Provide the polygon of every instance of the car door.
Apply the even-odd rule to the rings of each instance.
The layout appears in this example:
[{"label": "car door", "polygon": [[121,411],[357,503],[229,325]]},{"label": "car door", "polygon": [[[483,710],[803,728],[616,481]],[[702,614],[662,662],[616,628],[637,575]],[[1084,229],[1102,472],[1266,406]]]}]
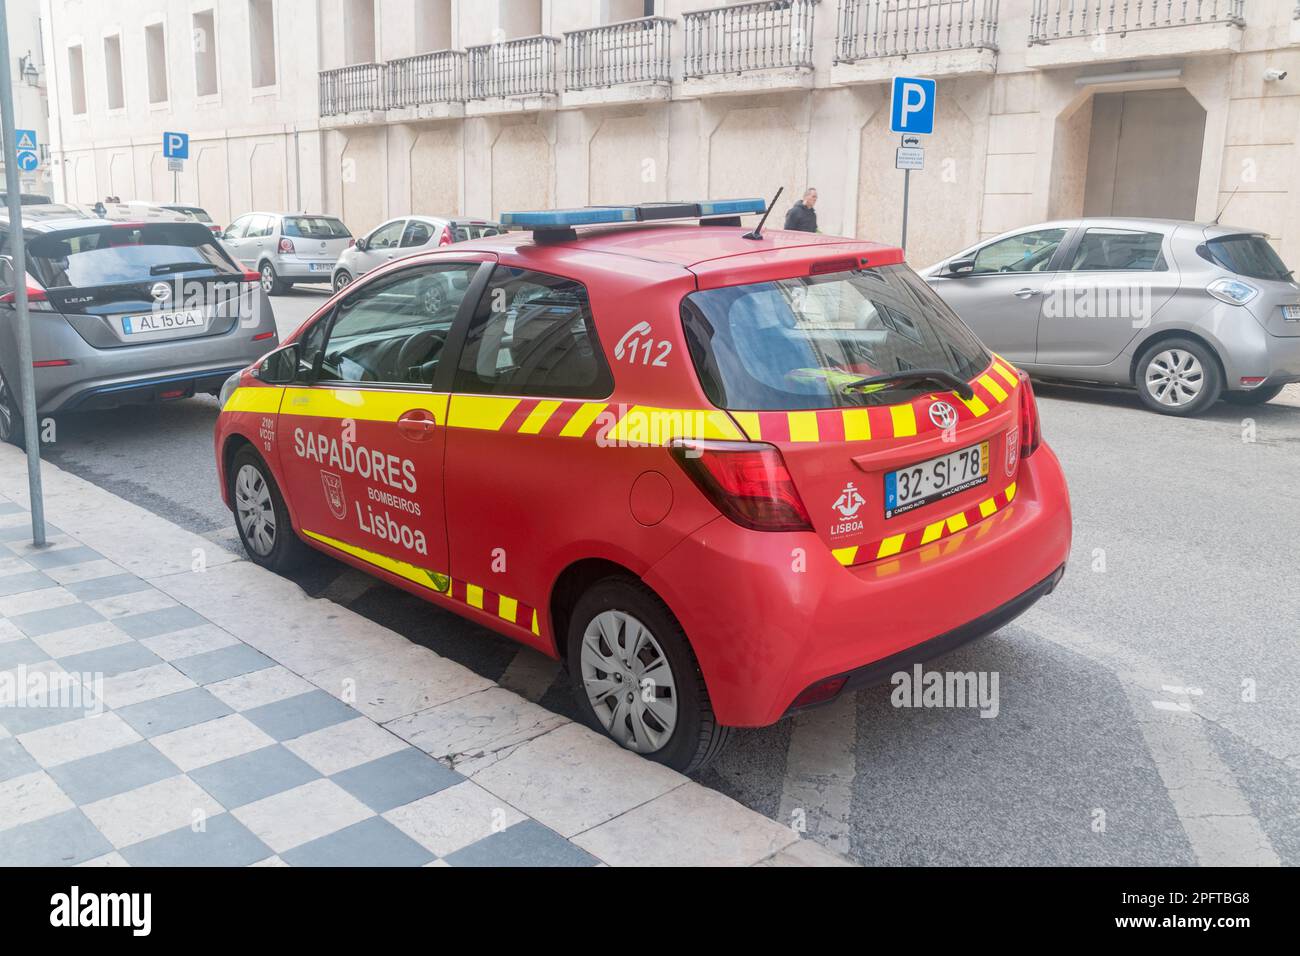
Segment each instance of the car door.
[{"label": "car door", "polygon": [[1081,367],[1105,366],[1113,362],[1140,331],[1150,325],[1154,315],[1177,290],[1179,278],[1165,231],[1154,227],[1148,230],[1088,225],[1074,238],[1043,302],[1038,337],[1037,365]]},{"label": "car door", "polygon": [[487,256],[474,256],[447,262],[414,266],[354,288],[303,339],[302,381],[287,389],[278,422],[280,462],[302,535],[367,565],[437,592],[447,592],[449,561],[443,506],[443,466],[451,358],[443,364],[443,351],[459,311]]},{"label": "car door", "polygon": [[382,224],[367,237],[365,250],[361,252],[361,267],[363,273],[385,264],[398,256],[407,220],[399,219]]},{"label": "car door", "polygon": [[245,231],[237,246],[240,263],[252,270],[257,271],[263,252],[269,248],[274,216],[266,215],[254,215],[249,218]]},{"label": "car door", "polygon": [[973,256],[973,269],[960,274],[946,272],[930,279],[930,284],[988,346],[1012,362],[1032,364],[1036,359],[1039,316],[1042,298],[1053,278],[1069,229],[1061,226],[1033,230],[996,240],[977,249]]},{"label": "car door", "polygon": [[418,219],[412,219],[408,221],[401,240],[402,255],[408,255],[432,244],[436,235],[434,225],[427,221]]},{"label": "car door", "polygon": [[254,217],[246,215],[237,219],[224,230],[221,240],[223,246],[234,261],[243,264],[243,246],[247,228]]}]

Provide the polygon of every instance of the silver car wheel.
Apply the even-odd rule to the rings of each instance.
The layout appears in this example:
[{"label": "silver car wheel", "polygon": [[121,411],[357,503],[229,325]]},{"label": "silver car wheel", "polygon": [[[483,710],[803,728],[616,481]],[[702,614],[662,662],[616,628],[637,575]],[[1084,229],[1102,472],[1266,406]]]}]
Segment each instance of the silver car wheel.
[{"label": "silver car wheel", "polygon": [[1145,382],[1149,393],[1161,404],[1172,407],[1187,405],[1199,396],[1205,383],[1205,374],[1202,365],[1191,352],[1183,349],[1168,349],[1155,355],[1147,366]]},{"label": "silver car wheel", "polygon": [[245,542],[261,557],[268,557],[276,545],[276,526],[275,513],[268,483],[259,470],[252,465],[244,464],[236,475],[235,488],[236,512]]},{"label": "silver car wheel", "polygon": [[351,284],[352,279],[349,273],[345,272],[341,272],[334,278],[334,291],[339,292]]},{"label": "silver car wheel", "polygon": [[260,270],[261,280],[261,286],[264,292],[269,294],[273,291],[275,284],[275,276],[272,267],[268,264],[264,264]]},{"label": "silver car wheel", "polygon": [[660,750],[671,738],[678,719],[678,697],[671,667],[662,647],[650,631],[637,619],[622,611],[608,610],[595,616],[584,631],[580,665],[584,688],[593,710],[610,736],[627,749],[645,754]]}]

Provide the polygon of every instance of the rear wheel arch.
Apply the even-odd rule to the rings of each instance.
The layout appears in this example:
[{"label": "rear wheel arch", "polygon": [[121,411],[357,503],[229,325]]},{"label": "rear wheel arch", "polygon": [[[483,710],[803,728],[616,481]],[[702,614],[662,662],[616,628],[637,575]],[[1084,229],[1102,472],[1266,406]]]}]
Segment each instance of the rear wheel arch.
[{"label": "rear wheel arch", "polygon": [[1226,384],[1226,372],[1217,346],[1203,336],[1193,331],[1182,329],[1163,329],[1137,342],[1133,347],[1133,353],[1130,364],[1129,381],[1130,385],[1136,388],[1138,384],[1139,361],[1152,346],[1168,340],[1182,339],[1193,341],[1206,349],[1215,361],[1221,380]]},{"label": "rear wheel arch", "polygon": [[567,656],[567,636],[571,612],[583,593],[600,580],[610,577],[628,577],[640,581],[640,576],[626,566],[611,560],[600,558],[587,558],[572,562],[559,573],[551,590],[549,605],[552,637],[558,657],[563,661]]}]

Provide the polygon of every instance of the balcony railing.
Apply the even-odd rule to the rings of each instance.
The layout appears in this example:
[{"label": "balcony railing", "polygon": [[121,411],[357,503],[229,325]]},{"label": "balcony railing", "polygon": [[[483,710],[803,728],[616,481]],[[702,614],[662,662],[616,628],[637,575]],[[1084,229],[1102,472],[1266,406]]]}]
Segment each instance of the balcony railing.
[{"label": "balcony railing", "polygon": [[684,13],[685,50],[684,73],[687,78],[779,68],[812,68],[814,12],[817,0],[766,0]]},{"label": "balcony railing", "polygon": [[386,85],[387,65],[378,63],[356,64],[319,73],[320,116],[331,116],[360,111],[381,110],[386,109]]},{"label": "balcony railing", "polygon": [[464,100],[467,68],[467,54],[462,51],[446,50],[393,60],[388,62],[388,108],[413,107],[428,104],[459,102]]},{"label": "balcony railing", "polygon": [[671,82],[671,52],[670,48],[673,20],[660,17],[650,17],[565,33],[566,63],[566,89],[573,90],[600,88],[623,84],[663,82]]},{"label": "balcony railing", "polygon": [[1126,32],[1172,26],[1222,22],[1244,25],[1244,0],[1034,0],[1029,32],[1029,43],[1042,43],[1052,39]]},{"label": "balcony railing", "polygon": [[998,0],[840,0],[836,60],[848,62],[878,57],[969,49],[995,49],[998,20]]},{"label": "balcony railing", "polygon": [[470,47],[468,51],[469,73],[469,99],[477,99],[552,94],[557,93],[557,63],[561,42],[557,37],[535,36],[488,45]]}]

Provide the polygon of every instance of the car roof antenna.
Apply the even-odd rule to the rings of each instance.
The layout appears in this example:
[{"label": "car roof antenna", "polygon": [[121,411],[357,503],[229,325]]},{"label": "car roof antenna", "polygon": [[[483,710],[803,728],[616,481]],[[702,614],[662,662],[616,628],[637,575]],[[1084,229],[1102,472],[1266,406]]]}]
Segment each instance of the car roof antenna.
[{"label": "car roof antenna", "polygon": [[764,213],[762,218],[756,227],[752,232],[744,234],[742,238],[752,240],[761,240],[763,227],[784,190],[784,187],[779,187],[773,199]]},{"label": "car roof antenna", "polygon": [[1219,225],[1222,216],[1240,188],[1239,184],[1231,194],[1210,225]]}]

